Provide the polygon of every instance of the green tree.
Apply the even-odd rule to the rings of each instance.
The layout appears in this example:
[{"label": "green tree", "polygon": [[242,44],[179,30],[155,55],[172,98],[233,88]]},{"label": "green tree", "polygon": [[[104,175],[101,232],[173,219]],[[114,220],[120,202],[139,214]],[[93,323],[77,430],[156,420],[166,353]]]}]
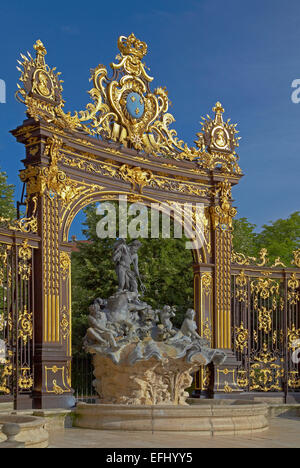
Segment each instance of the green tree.
[{"label": "green tree", "polygon": [[276,258],[280,257],[287,266],[291,266],[291,262],[293,258],[293,251],[300,247],[300,212],[294,212],[286,219],[281,219],[262,226],[261,233],[254,232],[257,226],[249,222],[246,217],[234,220],[233,243],[233,247],[236,252],[243,253],[248,256],[258,257],[261,249],[265,247],[268,251],[269,260],[273,263]]},{"label": "green tree", "polygon": [[[96,232],[96,225],[100,218],[96,214],[95,204],[84,209],[86,217],[84,233],[87,241],[79,244],[79,251],[72,254],[72,270],[73,344],[74,351],[80,351],[82,344],[82,339],[86,331],[87,324],[88,308],[97,297],[107,298],[117,290],[117,279],[112,260],[113,246],[116,239],[98,239]],[[193,260],[191,251],[185,248],[186,239],[163,239],[140,239],[142,246],[139,252],[140,260],[140,271],[146,290],[143,299],[155,308],[159,308],[166,304],[177,306],[177,315],[174,322],[177,326],[182,323],[183,316],[187,308],[193,307],[193,275],[192,266]]]},{"label": "green tree", "polygon": [[249,222],[247,218],[243,217],[244,218],[235,219],[233,222],[233,249],[237,252],[245,254],[247,256],[255,256],[257,252],[257,234],[254,232],[257,226]]},{"label": "green tree", "polygon": [[14,192],[15,186],[7,183],[7,176],[5,172],[0,171],[0,217],[4,218],[15,219],[16,217],[16,210],[14,204]]},{"label": "green tree", "polygon": [[272,263],[277,257],[281,257],[282,261],[287,265],[291,265],[291,261],[293,258],[292,252],[300,247],[300,211],[293,213],[286,219],[280,219],[267,225],[263,225],[262,230],[257,236],[256,243],[258,250],[265,247],[268,251],[270,260]]}]

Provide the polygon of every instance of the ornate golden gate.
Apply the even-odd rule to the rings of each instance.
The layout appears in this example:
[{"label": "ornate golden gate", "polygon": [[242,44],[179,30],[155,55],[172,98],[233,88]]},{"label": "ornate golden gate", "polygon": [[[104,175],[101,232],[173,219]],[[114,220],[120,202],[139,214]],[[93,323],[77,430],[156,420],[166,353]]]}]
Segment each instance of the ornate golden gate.
[{"label": "ornate golden gate", "polygon": [[[262,249],[260,253],[260,259],[248,258],[241,254],[233,253],[232,278],[232,309],[233,347],[240,364],[236,377],[238,385],[247,392],[282,392],[287,397],[289,393],[294,394],[300,390],[300,380],[298,358],[297,352],[293,360],[293,355],[300,347],[300,273],[298,269],[287,268],[285,264],[278,258],[273,265],[269,263],[266,249]],[[292,263],[299,267],[299,251],[295,251]]]},{"label": "ornate golden gate", "polygon": [[[197,312],[200,332],[210,340],[213,346],[226,350],[228,358],[225,366],[214,370],[209,385],[207,375],[199,375],[198,388],[216,393],[239,392],[243,390],[230,375],[236,376],[241,364],[232,348],[231,291],[232,220],[237,212],[232,206],[231,187],[238,183],[242,174],[235,151],[238,144],[236,125],[222,119],[224,111],[219,101],[213,109],[214,116],[203,119],[202,127],[192,148],[179,139],[175,130],[171,128],[175,119],[169,112],[169,98],[165,88],[157,88],[151,91],[150,85],[153,80],[148,74],[142,60],[147,52],[147,45],[132,35],[120,38],[118,42],[119,53],[116,63],[111,64],[112,77],[103,65],[97,66],[92,72],[93,87],[90,92],[92,100],[85,110],[73,114],[64,112],[61,75],[45,63],[46,50],[40,40],[35,45],[36,57],[22,55],[19,64],[21,75],[17,98],[26,105],[27,119],[11,134],[26,147],[25,169],[21,171],[20,177],[26,188],[27,219],[17,221],[20,233],[34,250],[32,258],[32,297],[18,307],[23,315],[26,309],[34,326],[30,347],[32,360],[27,384],[34,408],[68,406],[71,395],[71,293],[69,229],[76,214],[87,205],[97,201],[115,199],[120,195],[126,195],[129,201],[139,201],[148,205],[156,202],[181,208],[185,203],[204,203],[203,230],[194,232],[202,240],[202,247],[194,250],[195,307]],[[190,219],[190,230],[195,231],[195,213],[192,209]],[[12,236],[11,226],[3,226],[3,235]],[[15,368],[16,351],[13,347],[13,355],[9,363]],[[2,248],[7,249],[7,238],[1,236]],[[17,240],[15,249],[19,249],[23,239]],[[4,308],[3,321],[9,312]],[[15,384],[16,394],[21,390]]]}]

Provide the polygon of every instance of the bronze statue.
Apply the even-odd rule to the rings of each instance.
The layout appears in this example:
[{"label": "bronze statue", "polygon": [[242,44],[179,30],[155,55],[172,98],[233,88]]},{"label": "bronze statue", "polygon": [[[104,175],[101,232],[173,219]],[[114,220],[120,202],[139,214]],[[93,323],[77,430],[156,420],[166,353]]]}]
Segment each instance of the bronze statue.
[{"label": "bronze statue", "polygon": [[137,240],[132,241],[129,245],[126,243],[125,239],[120,239],[115,243],[113,257],[113,262],[114,260],[119,285],[118,292],[127,291],[138,293],[138,281],[140,282],[141,290],[144,293],[145,288],[141,280],[139,270],[138,259],[138,251],[142,244]]}]

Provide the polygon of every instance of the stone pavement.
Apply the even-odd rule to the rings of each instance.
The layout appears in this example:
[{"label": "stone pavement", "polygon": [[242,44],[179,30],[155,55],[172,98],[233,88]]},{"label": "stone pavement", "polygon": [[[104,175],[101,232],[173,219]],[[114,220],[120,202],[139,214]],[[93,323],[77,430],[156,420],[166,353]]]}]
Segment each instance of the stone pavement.
[{"label": "stone pavement", "polygon": [[271,419],[270,424],[270,428],[268,431],[252,435],[238,436],[228,436],[208,437],[200,436],[194,433],[156,433],[154,434],[142,432],[124,432],[101,431],[73,428],[51,434],[50,443],[50,448],[300,448],[300,418],[285,415],[280,417]]}]

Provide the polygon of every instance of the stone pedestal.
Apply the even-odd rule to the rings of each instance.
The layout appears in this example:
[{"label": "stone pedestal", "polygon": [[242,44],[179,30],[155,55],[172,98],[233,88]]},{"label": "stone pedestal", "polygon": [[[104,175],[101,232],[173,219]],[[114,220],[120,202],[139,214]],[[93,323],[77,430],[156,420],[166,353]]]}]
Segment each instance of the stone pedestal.
[{"label": "stone pedestal", "polygon": [[[199,354],[195,357],[193,362],[187,362],[185,358],[176,359],[164,356],[164,359],[159,361],[154,357],[148,360],[138,361],[131,365],[120,365],[114,364],[111,358],[96,354],[93,358],[95,380],[94,384],[98,394],[99,394],[101,403],[106,404],[149,405],[157,405],[161,404],[174,405],[185,405],[186,400],[189,395],[186,391],[192,384],[193,379],[191,374],[207,361]],[[135,345],[128,345],[126,353],[130,354]]]}]

